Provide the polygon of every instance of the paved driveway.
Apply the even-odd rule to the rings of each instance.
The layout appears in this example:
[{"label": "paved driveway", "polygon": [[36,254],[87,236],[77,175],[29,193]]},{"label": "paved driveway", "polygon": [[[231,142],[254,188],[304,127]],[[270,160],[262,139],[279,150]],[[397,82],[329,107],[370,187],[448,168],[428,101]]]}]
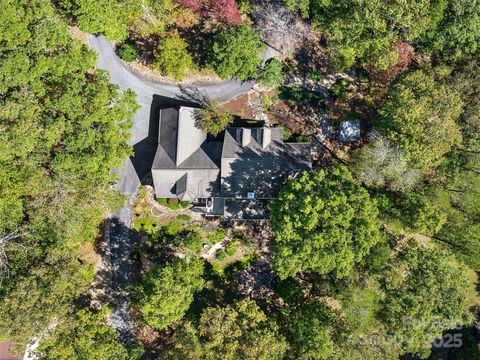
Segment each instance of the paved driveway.
[{"label": "paved driveway", "polygon": [[[137,153],[135,167],[130,158],[124,161],[123,168],[117,171],[119,179],[117,186],[120,191],[125,194],[133,194],[140,183],[138,171],[138,163],[142,163],[140,167],[148,167],[149,159],[143,159],[147,147],[156,146],[155,140],[152,136],[151,122],[157,118],[155,113],[162,104],[185,98],[185,92],[178,86],[147,79],[129,69],[115,54],[113,44],[103,37],[90,35],[89,39],[92,49],[98,53],[98,68],[109,71],[112,83],[117,84],[123,90],[130,88],[137,94],[137,101],[141,107],[134,117],[130,143]],[[220,82],[203,84],[196,84],[189,87],[199,93],[208,97],[224,100],[233,98],[251,89],[254,82],[242,82],[235,80],[228,80]]]}]

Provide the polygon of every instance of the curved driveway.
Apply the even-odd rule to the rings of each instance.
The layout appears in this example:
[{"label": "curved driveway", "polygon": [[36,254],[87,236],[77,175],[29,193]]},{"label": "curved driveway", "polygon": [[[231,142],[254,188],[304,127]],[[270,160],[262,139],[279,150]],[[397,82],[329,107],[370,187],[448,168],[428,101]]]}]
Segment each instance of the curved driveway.
[{"label": "curved driveway", "polygon": [[[117,187],[120,192],[129,195],[129,201],[124,207],[111,216],[109,229],[105,245],[108,256],[103,256],[101,268],[108,280],[108,284],[105,291],[111,302],[117,306],[110,317],[110,324],[119,331],[123,340],[127,343],[134,338],[129,320],[129,298],[126,286],[132,281],[133,276],[131,254],[132,205],[140,180],[131,158],[124,160],[123,168],[115,170],[119,179]],[[122,90],[131,89],[137,94],[137,101],[141,107],[133,119],[133,126],[129,143],[136,150],[134,160],[138,170],[140,161],[144,170],[148,170],[148,154],[155,151],[158,137],[151,133],[151,123],[157,120],[158,98],[162,97],[162,103],[174,103],[185,98],[185,94],[180,87],[170,84],[144,78],[126,67],[116,55],[112,44],[102,36],[98,37],[89,34],[90,47],[98,53],[98,61],[97,68],[107,70],[110,74],[110,81],[118,85]],[[233,80],[229,80],[216,83],[190,85],[192,93],[224,100],[238,96],[252,88],[253,82],[241,82]]]},{"label": "curved driveway", "polygon": [[[133,119],[133,127],[131,133],[130,145],[134,145],[148,137],[150,117],[150,113],[153,97],[157,95],[174,99],[182,96],[182,92],[179,86],[152,80],[145,78],[134,72],[124,64],[115,54],[113,44],[101,36],[88,35],[91,47],[98,55],[98,59],[97,68],[107,70],[110,74],[111,82],[118,85],[122,90],[131,89],[137,94],[137,101],[141,107],[135,115]],[[209,97],[224,100],[230,99],[248,91],[252,88],[253,82],[248,81],[242,82],[235,80],[227,80],[220,82],[199,84],[192,84],[188,86]],[[133,194],[140,183],[138,176],[130,159],[126,159],[123,165],[123,169],[119,169],[117,172],[119,179],[117,186],[122,193],[129,194]]]}]

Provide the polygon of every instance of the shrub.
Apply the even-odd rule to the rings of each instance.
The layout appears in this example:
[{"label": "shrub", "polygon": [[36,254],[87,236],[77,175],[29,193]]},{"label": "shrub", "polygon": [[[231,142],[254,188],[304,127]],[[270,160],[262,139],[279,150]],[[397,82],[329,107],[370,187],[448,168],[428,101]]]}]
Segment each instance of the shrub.
[{"label": "shrub", "polygon": [[124,43],[118,47],[117,50],[118,55],[121,59],[125,61],[130,62],[134,61],[138,57],[138,53],[135,47],[131,44],[127,43]]},{"label": "shrub", "polygon": [[180,204],[180,207],[184,208],[188,208],[190,206],[190,202],[188,201],[180,201],[179,206]]},{"label": "shrub", "polygon": [[216,258],[221,261],[225,260],[227,256],[227,252],[226,254],[225,250],[221,249],[216,252]]},{"label": "shrub", "polygon": [[191,217],[189,215],[185,214],[181,214],[177,216],[176,220],[181,221],[190,221],[191,219]]},{"label": "shrub", "polygon": [[223,241],[226,235],[226,231],[224,229],[220,229],[213,232],[210,232],[208,235],[208,240],[213,244]]},{"label": "shrub", "polygon": [[312,106],[316,106],[321,107],[324,105],[324,96],[319,92],[314,91],[298,86],[289,86],[287,87],[281,87],[279,90],[279,95],[280,99],[287,101],[290,103],[301,103],[308,104]]},{"label": "shrub", "polygon": [[281,124],[277,127],[283,128],[283,140],[286,141],[292,136],[292,133],[288,127],[283,124]]},{"label": "shrub", "polygon": [[177,198],[169,198],[167,201],[167,206],[173,210],[177,210],[180,206],[179,203],[179,199]]},{"label": "shrub", "polygon": [[186,41],[180,37],[180,36],[176,30],[163,38],[157,48],[155,54],[155,64],[165,75],[174,77],[175,80],[180,80],[185,77],[187,70],[192,69],[195,67],[193,60],[187,49],[188,45]]},{"label": "shrub", "polygon": [[343,98],[347,95],[352,91],[352,86],[349,81],[343,78],[339,78],[330,88],[330,92],[334,97],[338,97]]},{"label": "shrub", "polygon": [[201,250],[203,243],[202,236],[201,238],[200,234],[194,231],[190,231],[185,237],[185,247],[193,252],[197,252],[197,251]]},{"label": "shrub", "polygon": [[283,80],[283,64],[279,60],[275,59],[270,59],[262,68],[259,78],[261,85],[268,88],[274,88],[279,87]]},{"label": "shrub", "polygon": [[238,242],[234,241],[233,241],[229,243],[225,250],[226,254],[229,256],[233,256],[236,252],[238,248]]},{"label": "shrub", "polygon": [[182,227],[181,222],[176,219],[171,222],[165,227],[165,233],[172,236],[178,234],[182,229]]}]

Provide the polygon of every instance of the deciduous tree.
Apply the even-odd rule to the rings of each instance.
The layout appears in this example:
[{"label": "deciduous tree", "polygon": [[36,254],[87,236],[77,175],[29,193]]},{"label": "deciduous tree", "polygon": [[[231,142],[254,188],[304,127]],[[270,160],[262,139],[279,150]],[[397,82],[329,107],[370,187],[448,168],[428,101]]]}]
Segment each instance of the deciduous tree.
[{"label": "deciduous tree", "polygon": [[333,344],[330,334],[330,328],[331,314],[324,304],[319,301],[310,301],[303,304],[296,309],[285,314],[286,330],[290,342],[293,346],[291,350],[292,356],[297,359],[330,359],[333,351]]},{"label": "deciduous tree", "polygon": [[451,87],[438,83],[431,74],[421,71],[416,71],[407,75],[398,82],[392,86],[380,111],[380,118],[378,122],[379,131],[384,135],[398,148],[404,152],[411,167],[418,168],[421,172],[426,172],[442,163],[444,155],[455,145],[461,142],[461,133],[456,122],[462,111],[462,101],[458,94]]},{"label": "deciduous tree", "polygon": [[94,313],[86,309],[82,309],[71,315],[67,320],[60,323],[52,325],[53,329],[40,339],[39,347],[34,350],[34,355],[39,359],[60,359],[58,360],[91,359],[105,360],[114,359],[129,359],[127,349],[122,345],[118,339],[119,333],[107,324],[107,312],[104,310],[98,313]]},{"label": "deciduous tree", "polygon": [[199,128],[205,132],[211,134],[215,136],[227,128],[228,125],[233,121],[233,117],[231,113],[217,100],[209,100],[202,109],[199,110],[197,116],[197,120]]},{"label": "deciduous tree", "polygon": [[282,359],[287,347],[285,339],[278,333],[262,311],[252,300],[242,300],[224,308],[216,307],[207,308],[203,311],[197,325],[187,321],[176,329],[173,339],[174,348],[170,352],[168,358],[175,359],[183,358],[212,360],[221,358],[227,360],[241,359],[250,360],[269,360]]},{"label": "deciduous tree", "polygon": [[271,226],[275,233],[273,244],[273,270],[282,278],[293,276],[300,270],[314,271],[320,274],[332,274],[339,277],[347,275],[356,263],[360,261],[379,240],[379,230],[377,220],[378,211],[375,203],[368,194],[352,177],[351,173],[344,167],[337,167],[332,169],[316,171],[312,174],[304,173],[289,181],[271,205]]},{"label": "deciduous tree", "polygon": [[188,45],[186,41],[180,37],[177,31],[175,31],[162,38],[155,52],[155,64],[165,75],[174,77],[175,80],[180,80],[185,76],[187,71],[196,68],[192,58],[187,49]]},{"label": "deciduous tree", "polygon": [[402,344],[402,350],[406,353],[416,353],[425,356],[430,352],[432,341],[442,337],[443,331],[454,328],[458,325],[467,324],[471,320],[468,314],[468,309],[470,305],[467,300],[468,287],[468,279],[465,269],[449,254],[434,247],[428,248],[421,248],[412,240],[393,264],[386,280],[386,297],[384,303],[383,318],[387,325],[390,333]]},{"label": "deciduous tree", "polygon": [[379,68],[386,68],[396,64],[396,55],[393,44],[399,41],[413,41],[425,33],[432,25],[431,11],[433,11],[436,1],[424,0],[412,2],[406,2],[402,0],[389,1],[385,0],[371,0],[363,1],[351,0],[329,1],[316,0],[295,2],[285,0],[288,7],[301,12],[304,16],[308,13],[315,26],[326,32],[329,37],[328,49],[333,56],[333,60],[342,68],[348,68],[358,59],[368,64],[373,58]]},{"label": "deciduous tree", "polygon": [[216,34],[208,49],[208,65],[215,70],[220,77],[227,78],[231,76],[235,76],[241,80],[245,80],[248,78],[255,78],[257,75],[257,67],[261,64],[261,59],[260,55],[266,46],[260,41],[253,28],[248,25],[243,25],[238,27],[226,29]]},{"label": "deciduous tree", "polygon": [[373,134],[371,138],[371,142],[357,150],[353,154],[350,163],[350,169],[359,180],[368,187],[375,188],[386,188],[392,191],[409,191],[417,184],[421,177],[420,172],[412,167],[408,162],[404,154],[393,146],[390,141],[378,134]]},{"label": "deciduous tree", "polygon": [[193,259],[188,262],[181,260],[176,260],[171,263],[159,266],[148,272],[142,280],[139,290],[139,307],[145,321],[149,325],[158,329],[162,329],[183,317],[192,302],[195,293],[203,288],[204,284],[203,276],[203,262],[197,259]]},{"label": "deciduous tree", "polygon": [[454,61],[466,57],[472,57],[478,60],[480,53],[480,0],[465,1],[457,0],[449,0],[443,18],[431,35],[430,45],[432,50],[440,52],[445,59]]},{"label": "deciduous tree", "polygon": [[142,16],[142,9],[141,2],[130,0],[63,0],[59,1],[66,11],[75,16],[81,29],[86,32],[96,34],[104,34],[110,40],[123,40],[128,36],[127,27],[132,24],[134,20]]},{"label": "deciduous tree", "polygon": [[190,9],[199,15],[199,16],[204,17],[211,15],[216,19],[229,25],[233,25],[241,23],[242,20],[238,6],[235,0],[181,0],[182,5]]},{"label": "deciduous tree", "polygon": [[28,340],[37,336],[56,319],[60,321],[80,294],[86,291],[94,273],[94,266],[82,249],[94,240],[105,212],[123,204],[124,199],[108,185],[115,177],[109,170],[119,166],[132,151],[127,142],[129,138],[130,120],[137,109],[134,92],[120,92],[117,86],[110,84],[106,72],[90,70],[95,66],[95,54],[70,37],[65,24],[56,14],[48,0],[34,0],[27,2],[15,2],[4,0],[1,5],[0,22],[0,139],[0,235],[21,234],[6,252],[9,270],[0,283],[0,333],[23,348]]}]

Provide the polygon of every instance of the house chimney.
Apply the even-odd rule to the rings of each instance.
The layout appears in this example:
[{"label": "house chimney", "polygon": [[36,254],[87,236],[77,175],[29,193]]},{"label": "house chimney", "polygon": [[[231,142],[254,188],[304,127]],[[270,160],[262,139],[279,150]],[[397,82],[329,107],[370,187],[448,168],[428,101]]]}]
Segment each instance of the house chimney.
[{"label": "house chimney", "polygon": [[265,126],[262,130],[262,148],[266,148],[271,142],[271,129],[266,127]]},{"label": "house chimney", "polygon": [[248,146],[247,145],[250,143],[251,139],[251,129],[243,128],[242,129],[241,137],[241,141],[242,147]]}]

